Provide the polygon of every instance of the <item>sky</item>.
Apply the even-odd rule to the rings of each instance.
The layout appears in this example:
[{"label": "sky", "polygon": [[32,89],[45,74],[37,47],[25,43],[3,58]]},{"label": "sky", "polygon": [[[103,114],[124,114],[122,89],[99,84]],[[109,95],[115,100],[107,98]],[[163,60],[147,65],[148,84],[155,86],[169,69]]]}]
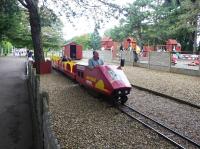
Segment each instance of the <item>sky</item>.
[{"label": "sky", "polygon": [[[88,20],[84,18],[79,18],[74,25],[70,23],[63,17],[61,19],[64,25],[63,30],[63,35],[65,40],[68,40],[72,38],[73,37],[82,35],[88,33],[92,33],[94,30],[94,22]],[[114,27],[114,26],[119,24],[119,20],[113,19],[112,19],[107,23],[99,30],[100,36],[103,36],[103,34],[106,30]],[[130,3],[134,1],[132,0],[115,0],[115,3],[121,5],[127,5],[125,4]]]}]

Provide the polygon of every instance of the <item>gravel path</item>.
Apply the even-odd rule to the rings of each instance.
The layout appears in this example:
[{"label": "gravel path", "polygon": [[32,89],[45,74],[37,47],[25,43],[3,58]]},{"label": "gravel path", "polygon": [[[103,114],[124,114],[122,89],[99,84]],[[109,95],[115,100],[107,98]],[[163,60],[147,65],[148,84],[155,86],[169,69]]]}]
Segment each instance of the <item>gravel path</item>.
[{"label": "gravel path", "polygon": [[132,84],[146,88],[175,97],[185,101],[190,102],[199,106],[200,106],[200,77],[196,77],[178,74],[151,70],[143,68],[136,67],[130,66],[124,66],[124,71],[127,76],[129,80]]},{"label": "gravel path", "polygon": [[50,100],[49,107],[52,114],[53,128],[60,143],[62,148],[124,148],[164,148],[176,148],[168,142],[161,137],[152,131],[146,128],[142,125],[123,114],[116,109],[111,107],[105,102],[103,102],[99,99],[94,98],[86,92],[86,90],[73,83],[73,82],[61,75],[54,72],[49,75],[41,75],[41,84],[42,90],[46,90],[50,96]]},{"label": "gravel path", "polygon": [[193,108],[189,106],[172,101],[168,99],[157,96],[154,95],[147,92],[136,89],[134,89],[129,96],[129,100],[127,101],[127,105],[134,108],[139,111],[158,121],[182,134],[185,136],[187,136],[193,140],[200,144],[200,109]]}]

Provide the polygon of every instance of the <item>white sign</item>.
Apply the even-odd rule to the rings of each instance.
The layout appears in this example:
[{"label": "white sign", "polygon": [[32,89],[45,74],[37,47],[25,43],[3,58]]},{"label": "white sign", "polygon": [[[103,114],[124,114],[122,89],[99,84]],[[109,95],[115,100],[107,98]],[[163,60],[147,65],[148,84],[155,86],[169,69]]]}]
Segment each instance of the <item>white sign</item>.
[{"label": "white sign", "polygon": [[77,69],[80,70],[84,71],[85,70],[85,66],[79,65],[77,65]]}]

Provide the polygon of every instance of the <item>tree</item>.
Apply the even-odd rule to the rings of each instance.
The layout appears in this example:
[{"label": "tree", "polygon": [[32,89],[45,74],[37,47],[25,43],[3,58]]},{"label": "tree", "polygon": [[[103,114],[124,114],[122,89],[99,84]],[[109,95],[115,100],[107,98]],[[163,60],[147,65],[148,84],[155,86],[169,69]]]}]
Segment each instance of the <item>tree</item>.
[{"label": "tree", "polygon": [[18,27],[20,23],[21,14],[20,10],[16,4],[17,0],[1,0],[0,3],[0,41],[3,40],[10,38],[13,35],[10,35],[10,30],[17,30]]},{"label": "tree", "polygon": [[62,31],[63,23],[61,21],[53,11],[53,10],[50,9],[44,6],[42,6],[41,8],[40,6],[40,11],[42,34],[42,38],[43,46],[45,49],[49,49],[54,48],[52,49],[60,48],[64,43],[63,34],[62,36]]},{"label": "tree", "polygon": [[188,39],[190,47],[192,47],[189,49],[193,49],[193,53],[195,53],[197,50],[197,35],[200,34],[200,29],[198,27],[198,23],[200,16],[200,1],[196,0],[185,0],[180,3],[181,7],[181,9],[182,13],[180,14],[179,19],[176,24],[177,28],[177,30],[186,30],[188,34],[189,39]]},{"label": "tree", "polygon": [[55,48],[60,48],[64,43],[64,41],[61,33],[54,28],[52,27],[46,26],[48,27],[42,27],[42,40],[44,48],[48,48],[46,49],[52,48],[57,49]]},{"label": "tree", "polygon": [[134,1],[133,3],[128,5],[124,10],[124,12],[125,18],[121,19],[120,22],[120,26],[113,29],[112,29],[106,33],[109,36],[114,40],[116,41],[120,41],[120,42],[125,38],[129,36],[133,37],[137,40],[139,44],[143,44],[143,43],[145,39],[145,35],[144,37],[145,30],[150,20],[150,12],[151,4],[152,0],[137,0],[139,1]]},{"label": "tree", "polygon": [[0,1],[0,45],[3,49],[7,49],[7,47],[10,47],[9,50],[4,51],[4,53],[6,53],[10,52],[11,46],[11,42],[13,46],[21,48],[21,47],[25,47],[32,48],[31,37],[30,39],[31,35],[29,29],[27,18],[24,9],[18,6],[17,0],[4,0]]},{"label": "tree", "polygon": [[95,26],[94,32],[93,32],[90,37],[91,41],[91,45],[92,49],[97,50],[99,50],[101,47],[101,38],[98,31],[98,27],[99,27],[97,23]]},{"label": "tree", "polygon": [[0,44],[0,56],[1,54],[8,55],[6,54],[11,53],[12,48],[12,44],[10,42],[6,41],[1,41]]},{"label": "tree", "polygon": [[160,6],[162,13],[158,12],[156,12],[161,14],[165,13],[164,18],[159,19],[159,24],[157,30],[160,32],[161,27],[159,26],[164,26],[167,31],[165,34],[167,38],[174,38],[178,40],[181,44],[182,45],[182,49],[187,51],[191,51],[195,52],[195,48],[197,47],[196,43],[196,39],[197,35],[199,32],[197,27],[197,23],[200,10],[200,2],[195,0],[182,0],[184,1],[176,0],[172,0],[168,1],[166,0],[165,3]]},{"label": "tree", "polygon": [[33,44],[31,38],[31,34],[30,27],[28,19],[28,16],[25,10],[23,9],[21,9],[21,15],[19,19],[18,17],[19,22],[18,23],[17,28],[14,29],[10,29],[8,32],[9,37],[9,41],[16,47],[18,48],[22,48],[27,47],[25,48],[33,49]]},{"label": "tree", "polygon": [[121,42],[127,37],[130,35],[129,32],[128,32],[126,27],[124,26],[120,26],[118,27],[116,26],[112,29],[107,30],[104,34],[105,36],[110,37],[115,41],[117,42]]},{"label": "tree", "polygon": [[144,44],[142,42],[144,38],[144,28],[148,25],[150,18],[150,13],[149,9],[151,9],[151,4],[152,0],[139,0],[137,1],[136,1],[127,8],[127,20],[124,22],[129,26],[129,32],[132,32],[132,36],[133,36],[137,39],[140,44]]},{"label": "tree", "polygon": [[73,41],[77,43],[78,44],[82,45],[83,46],[83,50],[89,49],[93,48],[91,46],[91,34],[83,34],[85,35],[77,36],[75,37],[70,40],[71,41]]},{"label": "tree", "polygon": [[147,35],[146,37],[150,39],[151,40],[149,40],[151,44],[165,44],[165,41],[169,38],[174,38],[174,33],[176,33],[169,28],[177,21],[177,17],[178,13],[176,8],[178,7],[176,3],[172,3],[175,1],[171,0],[167,0],[163,3],[157,3],[154,8],[153,10],[155,10],[151,13],[152,23],[147,28]]}]

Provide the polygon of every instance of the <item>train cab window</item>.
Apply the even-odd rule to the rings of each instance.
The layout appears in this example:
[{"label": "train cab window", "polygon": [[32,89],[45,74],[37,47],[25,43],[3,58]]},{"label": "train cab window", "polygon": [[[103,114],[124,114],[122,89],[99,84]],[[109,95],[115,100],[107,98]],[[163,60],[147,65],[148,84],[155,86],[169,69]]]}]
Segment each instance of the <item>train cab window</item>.
[{"label": "train cab window", "polygon": [[113,80],[120,80],[120,78],[113,70],[109,70],[108,72],[110,76],[112,79]]}]

